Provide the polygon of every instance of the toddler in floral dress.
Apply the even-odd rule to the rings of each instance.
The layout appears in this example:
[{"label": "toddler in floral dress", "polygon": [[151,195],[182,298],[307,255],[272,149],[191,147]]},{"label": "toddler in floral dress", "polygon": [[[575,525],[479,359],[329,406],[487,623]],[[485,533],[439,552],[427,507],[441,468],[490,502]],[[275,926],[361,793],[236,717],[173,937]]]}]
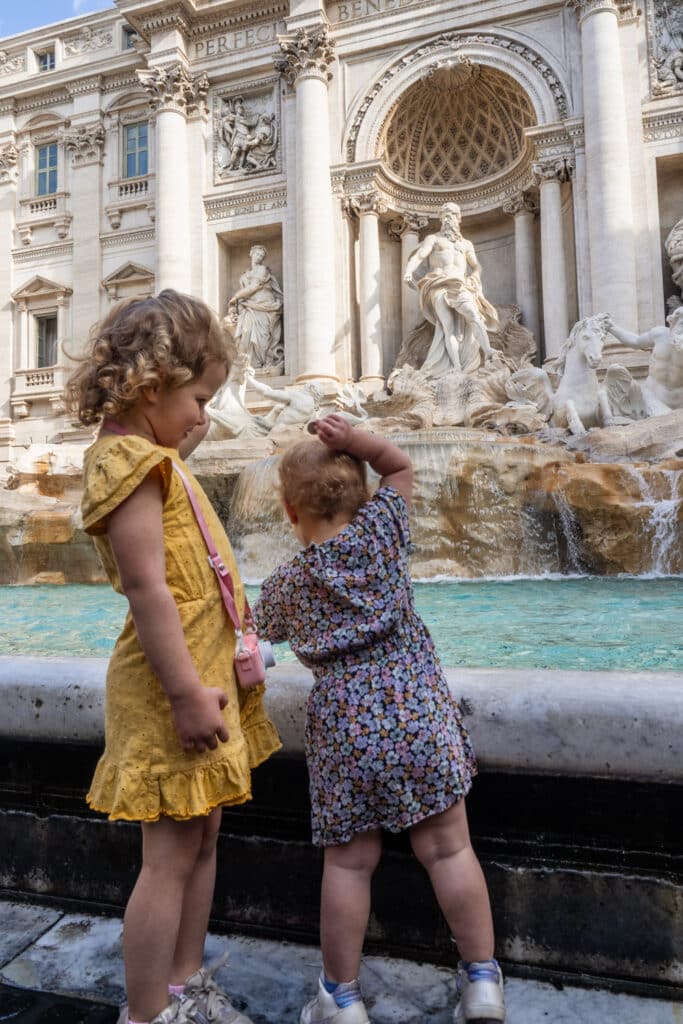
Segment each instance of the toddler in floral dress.
[{"label": "toddler in floral dress", "polygon": [[[325,848],[321,900],[321,939],[323,966],[316,997],[302,1010],[301,1023],[368,1024],[358,980],[361,953],[369,916],[371,877],[381,855],[381,829],[409,832],[412,849],[425,867],[460,952],[455,1023],[505,1021],[502,975],[494,956],[494,937],[487,886],[470,842],[464,801],[476,772],[474,755],[457,705],[448,688],[429,633],[415,609],[409,566],[410,535],[408,509],[412,488],[412,467],[407,455],[384,438],[355,428],[336,413],[310,425],[317,438],[299,443],[285,453],[279,468],[283,503],[303,550],[267,578],[253,612],[260,635],[274,642],[288,640],[297,657],[315,676],[307,708],[306,751],[310,782],[313,842]],[[370,499],[366,488],[365,462],[381,477],[378,490]]]}]

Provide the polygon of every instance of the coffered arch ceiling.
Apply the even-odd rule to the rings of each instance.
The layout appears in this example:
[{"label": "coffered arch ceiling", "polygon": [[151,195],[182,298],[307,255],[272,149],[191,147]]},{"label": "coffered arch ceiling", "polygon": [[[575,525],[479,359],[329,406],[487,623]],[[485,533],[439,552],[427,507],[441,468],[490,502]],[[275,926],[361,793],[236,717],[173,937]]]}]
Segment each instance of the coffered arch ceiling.
[{"label": "coffered arch ceiling", "polygon": [[410,185],[450,189],[469,186],[496,176],[517,164],[526,155],[525,129],[537,123],[533,105],[519,83],[501,70],[464,59],[444,62],[432,68],[397,99],[386,118],[378,139],[377,156],[393,175]]}]

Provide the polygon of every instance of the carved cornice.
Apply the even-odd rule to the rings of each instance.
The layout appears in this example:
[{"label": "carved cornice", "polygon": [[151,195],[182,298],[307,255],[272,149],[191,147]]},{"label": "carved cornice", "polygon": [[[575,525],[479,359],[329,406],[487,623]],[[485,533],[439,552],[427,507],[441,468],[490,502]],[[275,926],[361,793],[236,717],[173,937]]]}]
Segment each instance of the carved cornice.
[{"label": "carved cornice", "polygon": [[116,232],[100,235],[100,240],[103,248],[116,247],[126,245],[138,245],[144,242],[152,242],[155,237],[155,232],[153,228],[149,228],[122,233]]},{"label": "carved cornice", "polygon": [[343,199],[342,208],[345,215],[352,219],[361,215],[372,214],[378,217],[387,211],[387,205],[379,191],[372,189],[362,192],[353,195],[348,195]]},{"label": "carved cornice", "polygon": [[556,158],[553,157],[546,159],[535,161],[532,168],[534,176],[540,183],[557,180],[561,183],[569,181],[573,175],[575,168],[575,163],[572,157],[565,156]]},{"label": "carved cornice", "polygon": [[274,62],[277,70],[286,80],[290,86],[294,86],[298,80],[304,77],[316,77],[326,82],[331,79],[332,73],[329,67],[334,62],[334,41],[330,37],[327,25],[314,30],[300,29],[294,34],[278,37],[282,54],[276,57]]},{"label": "carved cornice", "polygon": [[0,149],[0,184],[10,184],[16,182],[17,176],[18,151],[15,144],[11,142],[7,144]]},{"label": "carved cornice", "polygon": [[26,63],[24,53],[19,53],[11,55],[5,50],[0,50],[0,74],[10,75],[19,73],[24,71]]},{"label": "carved cornice", "polygon": [[91,93],[98,92],[102,89],[103,81],[101,75],[97,75],[75,80],[70,82],[68,87],[72,97],[79,95],[83,95]]},{"label": "carved cornice", "polygon": [[209,88],[209,79],[205,73],[193,76],[181,62],[170,65],[137,71],[137,78],[147,92],[151,109],[157,112],[164,110],[175,110],[184,113],[193,113],[206,108],[206,98]]},{"label": "carved cornice", "polygon": [[365,96],[356,113],[347,138],[346,151],[348,163],[356,161],[356,143],[363,123],[371,107],[380,94],[397,76],[402,75],[418,62],[425,62],[426,57],[441,50],[451,50],[454,56],[464,46],[482,46],[498,48],[514,54],[534,69],[544,80],[553,98],[558,118],[566,118],[569,113],[568,97],[559,79],[540,53],[526,44],[511,38],[491,33],[460,33],[455,31],[442,34],[425,44],[421,44],[401,57],[385,71]]},{"label": "carved cornice", "polygon": [[135,70],[130,69],[119,74],[111,75],[107,75],[102,84],[102,93],[108,93],[133,88],[140,88],[140,81]]},{"label": "carved cornice", "polygon": [[522,213],[536,214],[539,209],[539,205],[535,196],[528,192],[519,192],[508,201],[503,204],[502,208],[504,213],[513,217]]},{"label": "carved cornice", "polygon": [[19,114],[56,106],[62,103],[69,103],[71,99],[71,95],[68,87],[61,87],[49,91],[31,95],[16,100],[16,112]]},{"label": "carved cornice", "polygon": [[212,12],[200,20],[195,21],[191,27],[191,40],[195,41],[205,36],[247,24],[277,21],[283,20],[289,13],[289,5],[287,0],[274,0],[274,2],[260,4],[256,7],[252,6],[244,7],[219,14]]},{"label": "carved cornice", "polygon": [[219,196],[205,197],[204,204],[206,215],[208,221],[222,221],[240,215],[282,209],[287,206],[287,186],[282,186],[258,190],[253,188],[228,195],[223,194]]},{"label": "carved cornice", "polygon": [[174,29],[179,30],[187,39],[192,31],[185,9],[180,5],[170,7],[166,4],[161,4],[151,11],[127,16],[133,26],[140,36],[148,42],[153,34]]},{"label": "carved cornice", "polygon": [[683,139],[683,109],[677,107],[663,112],[646,113],[643,118],[643,129],[644,141],[649,142],[658,140]]},{"label": "carved cornice", "polygon": [[66,243],[51,244],[36,247],[16,249],[12,250],[12,255],[14,263],[39,262],[52,257],[71,256],[73,253],[73,242]]},{"label": "carved cornice", "polygon": [[99,122],[80,126],[70,130],[61,131],[61,140],[64,144],[67,152],[71,153],[74,167],[84,166],[101,160],[105,139],[104,126]]},{"label": "carved cornice", "polygon": [[465,215],[499,208],[517,193],[535,188],[537,184],[532,171],[531,160],[527,159],[513,169],[509,174],[468,187],[460,186],[456,189],[434,189],[410,185],[397,179],[378,161],[370,161],[350,167],[333,167],[331,174],[333,193],[342,199],[377,190],[388,210],[396,215],[435,218],[444,202],[457,202]]}]

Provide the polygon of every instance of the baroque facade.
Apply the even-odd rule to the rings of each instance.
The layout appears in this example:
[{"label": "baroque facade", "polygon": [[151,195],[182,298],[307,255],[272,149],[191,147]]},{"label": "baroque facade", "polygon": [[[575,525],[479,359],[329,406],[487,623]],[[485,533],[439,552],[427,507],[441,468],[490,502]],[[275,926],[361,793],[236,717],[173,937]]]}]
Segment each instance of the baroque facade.
[{"label": "baroque facade", "polygon": [[403,268],[447,201],[461,205],[464,234],[475,243],[487,297],[497,305],[516,303],[546,356],[557,353],[575,319],[602,310],[634,332],[664,321],[667,299],[677,292],[664,243],[683,216],[683,4],[671,0],[520,0],[471,0],[117,0],[114,8],[0,40],[0,421],[0,462],[11,458],[12,447],[70,435],[61,395],[69,364],[62,347],[76,355],[93,323],[118,299],[173,287],[199,295],[224,315],[255,245],[265,247],[273,277],[281,283],[284,360],[279,385],[299,380],[382,382],[419,317],[415,293],[403,282]]}]

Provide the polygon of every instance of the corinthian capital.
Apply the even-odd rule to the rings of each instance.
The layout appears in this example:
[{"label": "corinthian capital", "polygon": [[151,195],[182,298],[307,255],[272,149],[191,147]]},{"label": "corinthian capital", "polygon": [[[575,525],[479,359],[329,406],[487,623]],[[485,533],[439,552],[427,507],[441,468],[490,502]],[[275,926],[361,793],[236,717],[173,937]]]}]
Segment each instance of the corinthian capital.
[{"label": "corinthian capital", "polygon": [[148,94],[150,105],[154,111],[165,110],[175,110],[185,113],[192,113],[203,106],[209,87],[209,80],[205,73],[193,77],[183,64],[179,62],[176,64],[137,71],[138,78]]},{"label": "corinthian capital", "polygon": [[565,182],[570,180],[573,174],[575,167],[575,163],[573,157],[554,157],[540,160],[533,163],[533,172],[539,183],[556,180],[560,182]]},{"label": "corinthian capital", "polygon": [[406,233],[417,234],[428,225],[428,218],[411,212],[405,212],[390,222],[388,226],[388,233],[394,240],[399,241]]},{"label": "corinthian capital", "polygon": [[574,10],[578,18],[580,23],[590,15],[602,12],[608,12],[613,13],[618,17],[624,6],[624,0],[566,0],[567,7]]},{"label": "corinthian capital", "polygon": [[508,201],[503,204],[503,212],[511,216],[515,216],[520,213],[524,212],[534,214],[538,211],[538,204],[534,196],[527,192],[520,191],[511,197]]},{"label": "corinthian capital", "polygon": [[14,143],[7,143],[0,151],[0,184],[10,183],[16,181],[17,173],[18,151]]},{"label": "corinthian capital", "polygon": [[279,43],[282,53],[275,58],[276,69],[283,75],[290,85],[295,85],[296,81],[303,77],[318,77],[327,83],[333,75],[328,66],[334,61],[334,41],[330,38],[327,26],[315,30],[299,29],[294,35],[280,36]]},{"label": "corinthian capital", "polygon": [[80,126],[73,130],[62,132],[61,137],[67,151],[71,153],[74,167],[100,161],[105,140],[104,126],[99,122],[88,125]]},{"label": "corinthian capital", "polygon": [[387,207],[379,193],[375,190],[370,191],[347,197],[343,201],[343,209],[345,214],[351,218],[365,214],[373,214],[378,216],[386,211]]}]

